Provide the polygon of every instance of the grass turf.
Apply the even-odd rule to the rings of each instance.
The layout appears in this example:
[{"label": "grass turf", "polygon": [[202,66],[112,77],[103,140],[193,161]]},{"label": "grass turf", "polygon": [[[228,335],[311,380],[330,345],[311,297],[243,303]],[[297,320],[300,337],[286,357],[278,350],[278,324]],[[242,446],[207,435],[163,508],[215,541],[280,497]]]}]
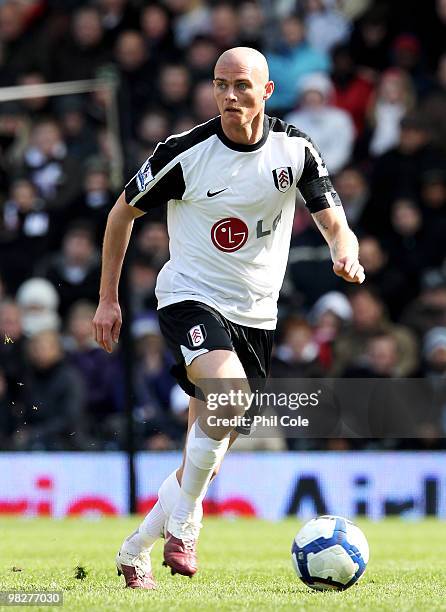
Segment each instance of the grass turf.
[{"label": "grass turf", "polygon": [[[372,556],[367,570],[360,582],[347,591],[318,593],[308,589],[293,573],[289,552],[292,539],[301,524],[295,519],[277,523],[255,520],[206,519],[199,546],[200,571],[194,579],[171,575],[161,564],[162,545],[157,544],[153,554],[153,568],[159,586],[156,592],[125,590],[122,579],[116,576],[113,563],[115,553],[123,537],[133,531],[139,520],[126,518],[93,520],[81,519],[51,520],[42,519],[2,518],[0,522],[0,590],[62,590],[64,594],[64,609],[71,611],[133,610],[170,611],[289,610],[315,610],[326,612],[338,610],[403,611],[446,610],[446,524],[432,519],[417,523],[389,520],[377,523],[359,522],[369,541]],[[74,574],[86,574],[82,580]]]}]

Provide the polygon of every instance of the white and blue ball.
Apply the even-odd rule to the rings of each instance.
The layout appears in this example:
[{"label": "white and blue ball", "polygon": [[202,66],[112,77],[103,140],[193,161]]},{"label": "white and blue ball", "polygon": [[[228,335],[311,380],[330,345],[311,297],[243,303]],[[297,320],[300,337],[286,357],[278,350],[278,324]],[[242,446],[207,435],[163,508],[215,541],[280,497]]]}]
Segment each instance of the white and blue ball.
[{"label": "white and blue ball", "polygon": [[328,590],[344,590],[356,583],[365,571],[369,558],[369,547],[365,536],[359,528],[350,521],[342,517],[326,515],[311,520],[303,526],[294,539],[292,546],[292,560],[295,571],[301,580],[310,588],[321,591]]}]

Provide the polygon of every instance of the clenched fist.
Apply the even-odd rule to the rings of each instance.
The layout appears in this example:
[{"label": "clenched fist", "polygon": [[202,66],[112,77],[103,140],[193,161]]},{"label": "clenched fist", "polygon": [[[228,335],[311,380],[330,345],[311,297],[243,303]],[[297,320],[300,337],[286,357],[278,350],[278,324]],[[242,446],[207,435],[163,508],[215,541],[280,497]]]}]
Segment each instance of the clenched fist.
[{"label": "clenched fist", "polygon": [[357,258],[347,257],[342,258],[338,260],[334,263],[333,268],[334,273],[342,278],[348,282],[361,284],[365,279],[364,269]]}]

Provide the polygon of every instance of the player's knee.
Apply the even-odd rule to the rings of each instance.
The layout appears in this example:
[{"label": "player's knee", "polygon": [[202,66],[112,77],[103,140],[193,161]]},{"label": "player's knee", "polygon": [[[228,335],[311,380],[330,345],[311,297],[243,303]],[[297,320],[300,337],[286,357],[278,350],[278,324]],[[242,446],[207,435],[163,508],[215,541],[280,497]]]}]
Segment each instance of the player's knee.
[{"label": "player's knee", "polygon": [[250,392],[241,386],[236,386],[230,381],[224,381],[219,386],[218,393],[213,394],[214,405],[220,416],[227,418],[241,417],[249,407],[250,396]]}]

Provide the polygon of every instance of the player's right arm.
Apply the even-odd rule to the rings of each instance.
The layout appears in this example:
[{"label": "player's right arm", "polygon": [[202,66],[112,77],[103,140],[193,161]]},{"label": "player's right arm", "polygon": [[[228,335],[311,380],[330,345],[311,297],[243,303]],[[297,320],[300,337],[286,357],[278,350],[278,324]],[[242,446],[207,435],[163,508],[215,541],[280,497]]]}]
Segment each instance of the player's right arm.
[{"label": "player's right arm", "polygon": [[112,352],[112,343],[118,341],[122,320],[118,297],[118,288],[123,262],[132,231],[134,219],[156,207],[164,205],[170,200],[181,200],[185,190],[183,172],[179,157],[182,151],[187,150],[188,141],[183,138],[171,137],[165,142],[158,144],[153,154],[144,163],[140,169],[128,183],[109,214],[105,232],[102,257],[102,269],[100,289],[100,300],[93,322],[95,341],[108,352]]},{"label": "player's right arm", "polygon": [[102,268],[98,307],[93,322],[94,335],[97,343],[108,352],[112,352],[112,342],[118,342],[122,319],[118,296],[118,288],[124,259],[132,231],[134,219],[144,214],[140,209],[127,205],[125,198],[125,193],[123,192],[109,213],[104,238],[102,256]]}]

